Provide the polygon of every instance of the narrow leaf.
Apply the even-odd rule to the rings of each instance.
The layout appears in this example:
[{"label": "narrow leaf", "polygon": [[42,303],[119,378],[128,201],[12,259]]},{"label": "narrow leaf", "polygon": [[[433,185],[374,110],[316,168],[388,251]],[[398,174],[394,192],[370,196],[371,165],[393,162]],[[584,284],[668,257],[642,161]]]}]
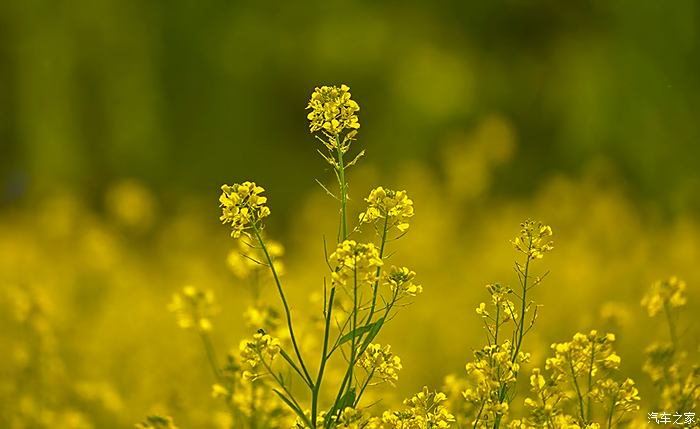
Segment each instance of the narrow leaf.
[{"label": "narrow leaf", "polygon": [[365,325],[358,327],[354,330],[343,335],[338,342],[337,347],[355,338],[360,338],[364,334],[373,330],[376,329],[376,324],[384,319],[379,319],[378,321]]}]

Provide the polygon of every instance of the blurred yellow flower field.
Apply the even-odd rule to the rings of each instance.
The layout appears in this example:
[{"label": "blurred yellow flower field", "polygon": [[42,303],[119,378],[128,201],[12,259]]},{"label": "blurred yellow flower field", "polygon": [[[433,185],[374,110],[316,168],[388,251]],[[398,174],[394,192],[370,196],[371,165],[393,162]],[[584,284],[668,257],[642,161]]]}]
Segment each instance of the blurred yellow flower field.
[{"label": "blurred yellow flower field", "polygon": [[511,122],[498,114],[481,117],[469,131],[449,138],[436,169],[415,161],[401,161],[384,170],[367,161],[378,142],[363,142],[361,123],[370,122],[346,85],[317,87],[308,102],[309,145],[296,149],[318,159],[318,173],[300,171],[287,185],[318,178],[318,187],[293,203],[287,219],[275,221],[278,191],[236,175],[207,198],[184,197],[172,203],[139,181],[128,179],[110,185],[97,209],[82,197],[62,188],[42,193],[0,212],[0,428],[335,428],[583,428],[642,427],[655,423],[698,428],[697,407],[700,400],[699,347],[695,318],[699,305],[700,221],[689,215],[667,220],[630,198],[608,163],[594,161],[581,175],[553,174],[529,196],[502,198],[493,188],[495,171],[512,162],[518,143]]}]

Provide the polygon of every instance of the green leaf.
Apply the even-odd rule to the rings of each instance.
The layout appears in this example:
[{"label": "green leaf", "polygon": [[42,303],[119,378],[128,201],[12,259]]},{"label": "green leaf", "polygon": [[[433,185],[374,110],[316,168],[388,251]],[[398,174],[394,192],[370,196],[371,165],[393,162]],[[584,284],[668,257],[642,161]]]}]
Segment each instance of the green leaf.
[{"label": "green leaf", "polygon": [[356,392],[354,386],[345,393],[339,402],[338,405],[335,409],[342,412],[346,407],[353,407],[356,397]]},{"label": "green leaf", "polygon": [[[381,327],[381,323],[383,323],[383,318],[369,324],[361,326],[350,332],[342,336],[338,342],[337,347],[355,338],[359,338],[366,333],[369,332],[373,340],[376,335]],[[371,333],[376,330],[373,336]]]},{"label": "green leaf", "polygon": [[282,401],[294,411],[300,419],[308,425],[308,427],[311,427],[311,423],[306,415],[288,398],[280,391],[277,389],[272,389],[274,393],[278,395]]},{"label": "green leaf", "polygon": [[371,324],[372,326],[362,345],[362,349],[366,349],[378,334],[382,327],[385,319],[382,317],[375,322]]}]

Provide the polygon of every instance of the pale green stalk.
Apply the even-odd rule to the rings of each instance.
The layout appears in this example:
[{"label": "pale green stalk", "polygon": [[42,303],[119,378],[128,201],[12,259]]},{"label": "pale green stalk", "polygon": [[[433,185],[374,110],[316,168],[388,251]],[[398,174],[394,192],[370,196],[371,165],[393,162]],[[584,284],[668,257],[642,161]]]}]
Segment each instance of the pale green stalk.
[{"label": "pale green stalk", "polygon": [[592,399],[590,393],[592,386],[592,381],[595,352],[595,338],[591,342],[591,354],[590,365],[588,374],[587,387],[587,413],[586,415],[587,421],[591,421],[591,415],[592,409],[591,410],[592,403],[591,405]]},{"label": "pale green stalk", "polygon": [[348,235],[347,228],[347,184],[345,178],[345,169],[343,157],[344,154],[342,148],[339,135],[335,136],[337,150],[338,162],[337,168],[339,185],[340,185],[341,197],[341,238],[341,242],[347,239]]},{"label": "pale green stalk", "polygon": [[[332,310],[336,289],[332,286],[325,314],[324,336],[322,354],[316,381],[312,388],[312,413],[311,417],[314,429],[316,425],[320,390],[327,362],[329,358],[328,353],[328,346],[331,326]],[[344,155],[341,144],[339,135],[335,136],[338,160],[336,169],[341,198],[340,202],[341,208],[341,221],[339,242],[345,241],[348,237],[347,216],[347,185],[345,175]]]},{"label": "pale green stalk", "polygon": [[[521,313],[517,328],[516,346],[510,361],[515,364],[523,341],[524,333],[525,317],[527,301],[526,300],[526,295],[528,287],[529,268],[530,260],[530,252],[532,248],[532,237],[529,236],[528,251],[526,257],[526,261],[523,273],[521,303]],[[499,397],[499,401],[503,401],[507,395],[508,387],[506,384],[501,386]],[[500,424],[502,417],[501,413],[495,417],[494,429],[500,428]]]},{"label": "pale green stalk", "polygon": [[577,394],[579,405],[581,419],[582,423],[586,423],[585,414],[584,403],[583,396],[579,387],[577,377],[575,373],[571,356],[568,356],[569,364],[572,376],[573,383]]},{"label": "pale green stalk", "polygon": [[297,415],[303,422],[313,428],[310,421],[305,415],[303,411],[298,403],[294,398],[292,394],[287,387],[283,380],[276,374],[274,372],[270,365],[266,362],[260,353],[257,353],[262,363],[265,367],[268,372],[281,388],[283,389],[287,396],[286,397],[277,391],[275,391],[284,401]]},{"label": "pale green stalk", "polygon": [[332,305],[335,294],[335,286],[331,290],[327,310],[325,316],[324,339],[321,360],[318,375],[312,391],[312,419],[313,427],[315,428],[317,418],[318,402],[318,397],[324,373],[325,368],[328,358],[327,354],[330,330],[330,323],[332,315]]},{"label": "pale green stalk", "polygon": [[[372,304],[370,309],[368,318],[366,324],[371,323],[374,313],[376,305],[378,294],[378,286],[381,273],[382,269],[382,266],[378,266],[376,271],[376,275],[377,279],[374,283],[373,288],[373,297]],[[383,261],[383,257],[387,238],[388,226],[388,212],[385,216],[385,220],[383,226],[383,231],[380,245],[379,258]]]},{"label": "pale green stalk", "polygon": [[353,286],[353,307],[354,309],[352,317],[353,317],[351,328],[352,326],[351,352],[349,364],[349,374],[348,393],[352,388],[353,372],[357,357],[356,353],[357,339],[356,332],[357,326],[358,304],[357,293],[358,295],[357,272],[356,260],[354,265]]},{"label": "pale green stalk", "polygon": [[[282,301],[285,312],[286,320],[292,343],[295,353],[304,374],[303,378],[308,386],[313,389],[313,382],[301,355],[293,328],[290,310],[280,281],[272,259],[256,224],[254,222],[252,225],[255,234],[266,258],[268,264],[271,271],[281,299]],[[294,368],[298,371],[298,368]]]},{"label": "pale green stalk", "polygon": [[615,395],[613,395],[611,403],[610,411],[608,415],[607,425],[607,429],[611,429],[612,427],[612,421],[614,413],[615,407],[616,398]]}]

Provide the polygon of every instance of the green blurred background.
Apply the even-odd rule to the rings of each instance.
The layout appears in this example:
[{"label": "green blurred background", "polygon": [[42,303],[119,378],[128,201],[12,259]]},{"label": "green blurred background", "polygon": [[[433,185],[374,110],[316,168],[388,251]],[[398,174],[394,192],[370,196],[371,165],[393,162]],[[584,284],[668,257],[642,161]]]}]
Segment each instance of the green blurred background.
[{"label": "green blurred background", "polygon": [[[576,174],[592,160],[607,159],[635,197],[654,200],[667,213],[699,209],[700,109],[700,6],[697,1],[489,2],[288,2],[76,0],[65,2],[26,0],[0,3],[0,164],[5,204],[27,191],[69,186],[98,201],[105,186],[121,177],[137,178],[167,200],[189,192],[213,194],[221,182],[252,176],[272,190],[284,187],[290,178],[319,165],[303,119],[305,103],[314,85],[348,83],[361,106],[361,144],[372,151],[371,162],[386,167],[414,157],[435,165],[448,135],[470,128],[483,115],[499,114],[509,121],[519,143],[516,159],[495,174],[493,193],[526,195],[554,171]],[[283,208],[315,184],[308,178],[274,196]]]}]

